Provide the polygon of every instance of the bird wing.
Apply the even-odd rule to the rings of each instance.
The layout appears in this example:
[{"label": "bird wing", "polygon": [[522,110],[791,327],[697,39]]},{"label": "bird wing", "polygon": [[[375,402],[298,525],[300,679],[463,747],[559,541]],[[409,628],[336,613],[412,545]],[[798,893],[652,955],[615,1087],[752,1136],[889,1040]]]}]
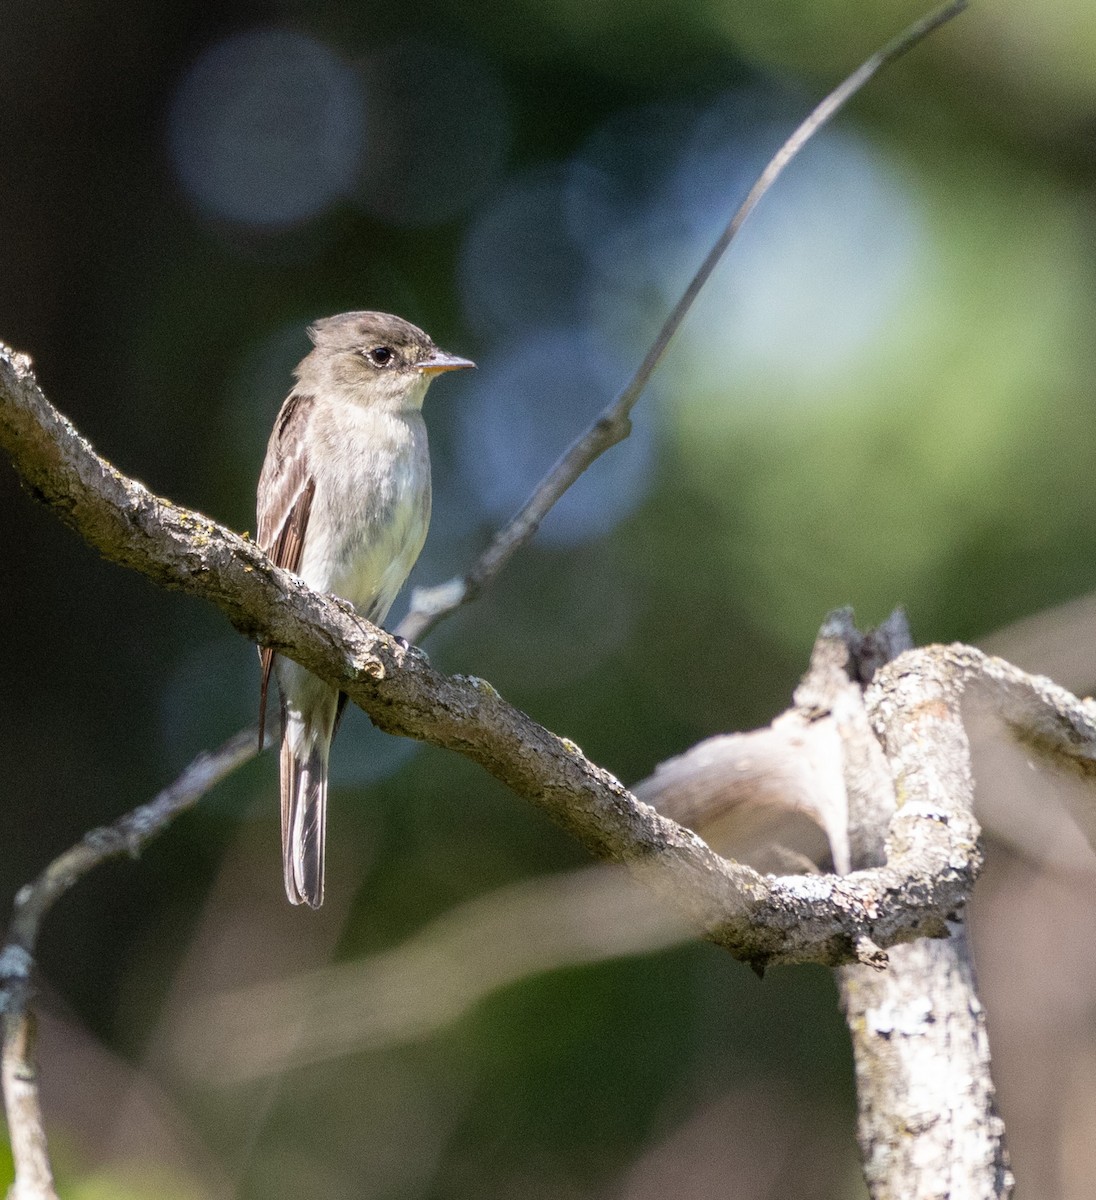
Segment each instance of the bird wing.
[{"label": "bird wing", "polygon": [[[315,479],[308,460],[306,432],[314,406],[314,396],[293,392],[283,404],[269,443],[258,489],[258,543],[276,566],[296,572],[300,566],[315,487]],[[275,656],[273,649],[264,646],[260,649],[261,683],[259,729],[259,747],[263,745],[268,687]]]}]

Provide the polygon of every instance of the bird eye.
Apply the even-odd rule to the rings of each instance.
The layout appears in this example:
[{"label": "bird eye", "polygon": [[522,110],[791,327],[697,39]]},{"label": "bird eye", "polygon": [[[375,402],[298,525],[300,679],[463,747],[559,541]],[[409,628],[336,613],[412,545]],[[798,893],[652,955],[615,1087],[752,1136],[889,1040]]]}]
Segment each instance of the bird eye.
[{"label": "bird eye", "polygon": [[375,366],[385,366],[390,362],[393,356],[393,352],[388,346],[379,346],[369,350],[366,355]]}]

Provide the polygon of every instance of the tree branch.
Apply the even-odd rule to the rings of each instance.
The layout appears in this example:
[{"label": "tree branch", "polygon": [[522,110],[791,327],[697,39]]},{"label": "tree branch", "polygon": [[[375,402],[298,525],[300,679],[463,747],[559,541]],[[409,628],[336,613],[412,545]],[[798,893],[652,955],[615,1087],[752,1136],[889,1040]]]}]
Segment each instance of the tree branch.
[{"label": "tree branch", "polygon": [[[857,1083],[858,1131],[867,1184],[873,1200],[902,1196],[961,1195],[977,1200],[1005,1200],[1014,1187],[991,1071],[986,1015],[977,992],[963,908],[951,920],[947,939],[918,941],[893,949],[889,971],[879,974],[854,963],[837,969],[842,1004],[852,1041]],[[927,792],[941,787],[952,800],[960,793],[973,799],[969,746],[958,708],[920,657],[919,703],[935,726],[933,767],[914,738],[927,730],[881,726],[895,776],[903,786],[931,772],[921,787]],[[859,829],[853,824],[854,867],[878,861],[896,798],[887,765],[881,758],[866,783],[869,798],[887,797],[887,805],[850,803],[850,810],[860,814]],[[898,667],[870,695],[877,714],[902,677]],[[892,658],[912,647],[907,626],[890,638],[883,657]],[[964,666],[968,679],[984,679],[996,669],[980,657]],[[850,688],[863,713],[859,688]],[[948,664],[947,679],[956,677]]]},{"label": "tree branch", "polygon": [[[79,842],[50,863],[35,881],[21,889],[15,898],[13,918],[8,930],[7,947],[16,946],[33,955],[42,922],[54,903],[89,871],[111,859],[128,855],[134,857],[179,815],[191,807],[219,782],[258,753],[256,729],[250,728],[236,734],[215,751],[201,754],[191,762],[177,779],[149,802],[131,811],[109,826],[90,830]],[[9,980],[12,975],[8,974],[0,979]]]},{"label": "tree branch", "polygon": [[140,571],[158,583],[199,596],[219,607],[236,628],[293,659],[348,695],[384,730],[457,751],[477,762],[519,795],[535,803],[599,858],[627,863],[682,912],[697,931],[760,968],[772,962],[840,962],[856,956],[852,948],[865,936],[881,947],[916,936],[943,935],[945,915],[966,898],[977,868],[976,827],[966,807],[949,811],[935,794],[926,807],[907,802],[895,819],[895,853],[886,869],[844,877],[769,879],[714,854],[699,837],[636,801],[612,775],[589,761],[574,743],[555,735],[512,706],[482,679],[438,673],[420,652],[363,621],[344,604],[309,590],[298,577],[275,568],[256,546],[203,516],[165,501],[103,460],[41,394],[25,358],[0,351],[0,441],[36,494],[108,558]]},{"label": "tree branch", "polygon": [[18,891],[5,945],[0,952],[0,1016],[3,1022],[2,1076],[5,1107],[15,1169],[15,1181],[8,1200],[56,1200],[39,1097],[34,1052],[34,1018],[29,1006],[34,961],[41,924],[55,902],[88,872],[112,858],[136,854],[182,812],[191,807],[218,782],[258,753],[256,728],[238,733],[213,753],[199,755],[173,783],[150,802],[131,811],[110,826],[89,831],[80,842],[54,859],[35,880]]},{"label": "tree branch", "polygon": [[954,0],[913,24],[864,62],[815,107],[772,158],[705,257],[661,327],[638,368],[622,391],[569,447],[546,474],[514,517],[499,531],[469,570],[434,588],[414,590],[411,609],[397,631],[409,641],[418,642],[442,619],[476,597],[499,573],[513,555],[533,537],[544,518],[562,495],[597,458],[631,434],[630,414],[692,306],[731,243],[756,206],[806,144],[886,65],[895,61],[965,9],[968,0]]},{"label": "tree branch", "polygon": [[479,763],[519,795],[537,804],[599,858],[630,863],[658,891],[672,898],[703,934],[759,967],[774,962],[843,962],[857,957],[851,948],[865,936],[881,947],[926,934],[944,935],[946,915],[965,900],[979,863],[969,792],[952,766],[931,770],[941,704],[950,712],[973,679],[988,681],[1005,720],[1030,731],[1042,751],[1090,767],[1096,753],[1092,708],[1058,688],[967,647],[935,647],[904,656],[882,672],[868,698],[877,729],[898,756],[913,746],[903,785],[904,802],[891,825],[888,867],[842,877],[771,879],[718,857],[695,835],[638,803],[612,775],[590,762],[573,743],[555,735],[504,701],[490,685],[476,678],[442,675],[421,654],[360,619],[342,603],[309,590],[298,577],[275,568],[253,544],[203,516],[163,500],[101,458],[41,394],[26,358],[0,350],[0,441],[33,491],[108,558],[142,572],[158,583],[197,595],[219,607],[239,630],[287,655],[350,696],[383,729],[457,751]]},{"label": "tree branch", "polygon": [[34,1054],[34,1016],[25,1010],[3,1014],[4,1039],[0,1071],[2,1075],[5,1109],[15,1170],[15,1179],[7,1200],[58,1200],[54,1185],[37,1085],[37,1069]]},{"label": "tree branch", "polygon": [[[858,634],[847,611],[829,617],[815,646],[810,670],[795,693],[795,706],[762,731],[711,738],[661,767],[635,791],[676,816],[690,813],[689,823],[737,854],[739,844],[758,854],[772,852],[770,837],[783,837],[792,817],[808,816],[826,835],[838,870],[861,869],[883,862],[895,847],[884,843],[899,800],[969,808],[973,800],[969,749],[960,716],[960,702],[973,692],[990,695],[995,707],[1026,741],[1087,771],[1092,750],[1092,705],[1078,702],[1047,681],[1029,678],[1009,665],[960,646],[912,652],[884,671],[883,664],[912,644],[900,613],[872,636]],[[860,964],[842,965],[838,977],[856,1065],[859,1131],[866,1177],[872,1198],[957,1195],[993,1200],[1010,1196],[1013,1183],[991,1073],[985,1013],[977,995],[961,907],[950,920],[948,937],[893,947],[885,973]],[[881,738],[873,734],[861,684],[881,672],[866,696]]]}]

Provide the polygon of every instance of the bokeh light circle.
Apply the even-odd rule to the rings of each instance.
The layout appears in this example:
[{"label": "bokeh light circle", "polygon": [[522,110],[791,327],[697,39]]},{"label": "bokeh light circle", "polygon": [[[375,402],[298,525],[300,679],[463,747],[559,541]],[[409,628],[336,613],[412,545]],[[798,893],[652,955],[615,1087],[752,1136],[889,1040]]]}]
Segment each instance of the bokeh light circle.
[{"label": "bokeh light circle", "polygon": [[561,164],[545,164],[513,176],[480,210],[466,232],[457,272],[465,320],[484,337],[495,340],[550,326],[580,323],[587,313],[588,288],[585,264],[568,229],[564,201],[568,172]]},{"label": "bokeh light circle", "polygon": [[169,110],[168,139],[171,164],[188,198],[206,217],[262,228],[283,228],[314,218],[351,192],[359,175],[365,137],[365,108],[362,86],[356,72],[327,45],[300,32],[276,28],[260,28],[233,35],[205,49],[180,80]]}]

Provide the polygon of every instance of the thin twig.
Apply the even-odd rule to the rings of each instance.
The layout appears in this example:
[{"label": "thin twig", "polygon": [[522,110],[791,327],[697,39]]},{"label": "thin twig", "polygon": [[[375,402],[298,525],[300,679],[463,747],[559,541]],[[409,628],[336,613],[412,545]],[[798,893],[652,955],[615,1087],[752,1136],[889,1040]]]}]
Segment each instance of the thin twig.
[{"label": "thin twig", "polygon": [[434,588],[414,590],[411,610],[398,627],[400,636],[417,643],[440,621],[477,596],[497,576],[512,556],[533,537],[549,510],[595,460],[630,434],[630,413],[668,349],[670,343],[713,271],[751,213],[797,154],[879,70],[907,53],[926,37],[966,8],[968,0],[955,0],[913,24],[868,59],[817,105],[774,155],[707,254],[663,324],[643,360],[626,386],[560,457],[512,519],[496,535],[468,572]]},{"label": "thin twig", "polygon": [[[130,855],[135,856],[180,814],[193,806],[219,782],[257,754],[257,730],[253,727],[236,734],[216,750],[200,754],[184,770],[177,779],[150,801],[125,814],[111,825],[91,830],[80,841],[51,862],[36,879],[17,894],[5,949],[14,946],[33,956],[42,920],[59,897],[90,871],[110,859]],[[6,977],[0,974],[0,988],[7,982]]]},{"label": "thin twig", "polygon": [[17,894],[6,943],[0,953],[0,1012],[3,1022],[2,1077],[5,1109],[16,1175],[8,1200],[56,1200],[38,1089],[37,1068],[34,1056],[34,1016],[29,1007],[34,956],[42,922],[56,900],[91,870],[112,858],[128,855],[134,856],[182,812],[196,804],[215,784],[256,755],[257,731],[253,727],[235,735],[217,750],[197,756],[176,780],[152,800],[126,814],[110,826],[90,831],[75,845],[60,855]]}]

